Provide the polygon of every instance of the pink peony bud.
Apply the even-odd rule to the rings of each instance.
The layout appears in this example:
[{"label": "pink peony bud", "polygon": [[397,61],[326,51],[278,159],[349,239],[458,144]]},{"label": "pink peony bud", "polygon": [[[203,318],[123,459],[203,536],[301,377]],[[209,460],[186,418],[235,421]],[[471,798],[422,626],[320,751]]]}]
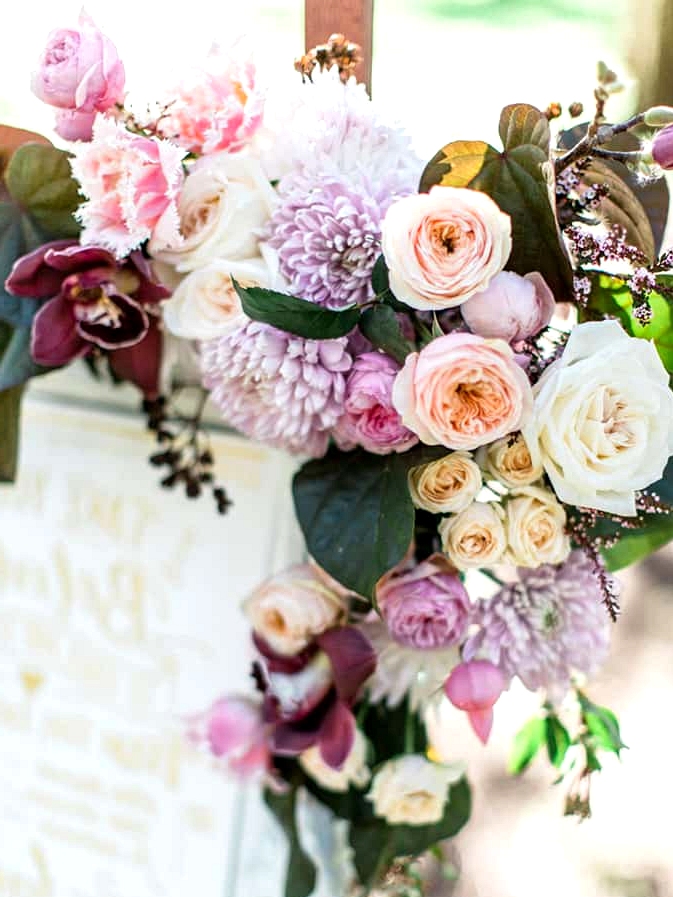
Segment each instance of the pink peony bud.
[{"label": "pink peony bud", "polygon": [[488,741],[493,722],[493,707],[499,698],[506,685],[505,677],[501,670],[489,661],[483,660],[475,660],[461,663],[452,670],[444,685],[445,692],[449,700],[458,708],[465,711],[474,731],[484,744]]},{"label": "pink peony bud", "polygon": [[[90,113],[107,110],[123,99],[125,76],[124,68],[114,45],[95,25],[85,13],[80,14],[78,29],[60,29],[52,31],[39,61],[39,69],[32,75],[31,87],[36,96],[44,102],[60,109]],[[66,127],[60,121],[58,127]]]},{"label": "pink peony bud", "polygon": [[512,272],[502,272],[493,279],[485,290],[470,297],[461,307],[462,317],[472,332],[486,338],[500,338],[510,343],[526,339],[539,333],[550,321],[555,309],[555,300],[547,284],[538,272],[528,273],[524,277]]},{"label": "pink peony bud", "polygon": [[652,146],[652,156],[657,164],[666,170],[673,170],[673,125],[669,125],[661,130],[655,135]]}]

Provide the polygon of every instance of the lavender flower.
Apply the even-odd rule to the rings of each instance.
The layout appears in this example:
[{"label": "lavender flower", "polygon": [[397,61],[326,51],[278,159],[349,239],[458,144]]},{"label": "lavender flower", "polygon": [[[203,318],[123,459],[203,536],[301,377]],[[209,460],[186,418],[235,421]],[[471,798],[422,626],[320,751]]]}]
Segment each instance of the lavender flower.
[{"label": "lavender flower", "polygon": [[252,439],[297,453],[318,457],[326,453],[329,437],[328,433],[343,413],[345,377],[353,362],[346,349],[347,338],[319,341],[307,340],[257,322],[250,322],[231,333],[202,345],[202,364],[203,382],[228,423]]},{"label": "lavender flower", "polygon": [[502,588],[493,598],[480,600],[474,607],[473,621],[479,625],[479,631],[465,644],[464,657],[468,660],[478,656],[491,660],[509,677],[518,676],[526,687],[532,690],[546,688],[560,698],[570,685],[571,674],[575,671],[589,675],[595,672],[605,660],[609,643],[609,624],[602,602],[602,593],[597,569],[590,558],[582,551],[574,551],[564,563],[557,566],[545,565],[535,569],[518,569],[520,581]]}]

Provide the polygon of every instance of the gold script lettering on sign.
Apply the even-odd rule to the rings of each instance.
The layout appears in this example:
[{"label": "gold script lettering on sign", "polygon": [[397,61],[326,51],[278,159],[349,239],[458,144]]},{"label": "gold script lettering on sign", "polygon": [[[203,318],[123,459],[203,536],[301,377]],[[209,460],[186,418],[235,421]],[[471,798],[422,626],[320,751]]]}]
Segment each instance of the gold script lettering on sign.
[{"label": "gold script lettering on sign", "polygon": [[181,735],[177,734],[166,739],[154,736],[139,736],[127,734],[111,733],[101,737],[101,741],[104,752],[120,767],[128,771],[150,775],[161,780],[170,788],[175,789],[179,783],[182,763],[185,751]]}]

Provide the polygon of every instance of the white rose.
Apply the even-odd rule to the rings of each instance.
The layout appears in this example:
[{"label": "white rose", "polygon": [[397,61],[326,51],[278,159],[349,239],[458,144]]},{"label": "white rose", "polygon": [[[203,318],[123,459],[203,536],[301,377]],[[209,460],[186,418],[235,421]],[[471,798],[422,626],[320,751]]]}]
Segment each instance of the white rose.
[{"label": "white rose", "polygon": [[316,781],[319,786],[327,790],[344,793],[348,791],[351,784],[358,788],[363,788],[370,780],[371,774],[366,762],[367,742],[361,731],[356,728],[354,741],[350,752],[341,768],[337,770],[326,764],[321,755],[318,745],[309,748],[300,755],[299,761],[304,771]]},{"label": "white rose", "polygon": [[669,377],[653,345],[645,340],[628,336],[615,320],[582,323],[572,331],[562,356],[547,369],[534,388],[535,410],[530,422],[523,430],[534,464],[542,463],[560,500],[566,503],[629,516],[636,515],[635,493],[660,479],[669,457],[673,452],[673,396],[669,387]]},{"label": "white rose", "polygon": [[275,195],[257,160],[244,154],[230,154],[223,152],[204,157],[196,163],[186,178],[178,202],[180,230],[184,239],[179,247],[171,248],[151,240],[148,248],[152,256],[175,267],[177,271],[185,272],[197,269],[216,259],[240,260],[257,256],[259,239],[257,232],[267,222],[273,206]]},{"label": "white rose", "polygon": [[512,497],[506,504],[506,527],[508,546],[504,559],[519,566],[535,568],[543,564],[558,564],[566,559],[570,551],[570,541],[565,531],[566,521],[566,512],[553,493],[545,489],[530,486],[511,493]]},{"label": "white rose", "polygon": [[501,561],[507,545],[507,541],[503,522],[504,512],[500,506],[494,503],[474,502],[467,509],[455,515],[443,519],[440,523],[438,529],[442,542],[442,548],[454,565],[461,570],[491,566]]},{"label": "white rose", "polygon": [[269,287],[271,279],[265,262],[259,257],[240,261],[216,260],[197,270],[188,273],[174,291],[170,299],[162,304],[163,319],[169,331],[175,335],[187,339],[208,340],[216,338],[245,323],[248,319],[243,311],[240,299],[232,283],[232,277],[245,287],[252,286]]},{"label": "white rose", "polygon": [[522,434],[518,433],[514,436],[507,436],[479,450],[478,460],[489,474],[508,488],[516,488],[529,485],[540,479],[543,474],[543,468],[540,462],[533,464],[530,451]]},{"label": "white rose", "polygon": [[417,507],[433,513],[455,513],[463,510],[471,504],[482,487],[481,471],[468,452],[457,451],[435,461],[411,469],[408,476],[408,484],[413,503]]},{"label": "white rose", "polygon": [[427,825],[439,822],[443,817],[450,785],[463,776],[463,765],[442,765],[430,762],[423,755],[411,754],[396,758],[385,763],[375,776],[367,796],[374,806],[374,813],[391,824]]},{"label": "white rose", "polygon": [[295,565],[262,583],[243,603],[243,609],[249,620],[254,631],[265,640],[274,651],[283,655],[294,655],[308,645],[315,636],[337,624],[345,614],[345,604],[315,573],[310,565]]}]

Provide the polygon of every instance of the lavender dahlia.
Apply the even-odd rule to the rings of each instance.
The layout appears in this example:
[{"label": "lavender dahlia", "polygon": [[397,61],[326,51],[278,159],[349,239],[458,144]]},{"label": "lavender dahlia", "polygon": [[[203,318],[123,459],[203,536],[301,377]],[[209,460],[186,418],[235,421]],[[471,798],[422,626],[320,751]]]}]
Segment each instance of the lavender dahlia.
[{"label": "lavender dahlia", "polygon": [[345,390],[345,376],[352,364],[352,359],[346,348],[347,338],[320,341],[304,339],[252,320],[244,326],[220,338],[202,344],[202,364],[203,382],[228,423],[252,439],[296,453],[319,457],[328,449],[329,433],[342,414]]},{"label": "lavender dahlia", "polygon": [[602,592],[594,564],[584,552],[575,550],[563,564],[557,566],[545,565],[535,569],[518,568],[519,581],[503,587],[493,598],[480,600],[474,608],[472,621],[478,624],[480,630],[465,644],[464,655],[467,660],[477,657],[488,659],[500,667],[508,677],[518,676],[526,687],[532,690],[548,688],[554,696],[561,696],[569,686],[572,672],[594,674],[605,660],[609,644],[609,622],[602,603]]}]

